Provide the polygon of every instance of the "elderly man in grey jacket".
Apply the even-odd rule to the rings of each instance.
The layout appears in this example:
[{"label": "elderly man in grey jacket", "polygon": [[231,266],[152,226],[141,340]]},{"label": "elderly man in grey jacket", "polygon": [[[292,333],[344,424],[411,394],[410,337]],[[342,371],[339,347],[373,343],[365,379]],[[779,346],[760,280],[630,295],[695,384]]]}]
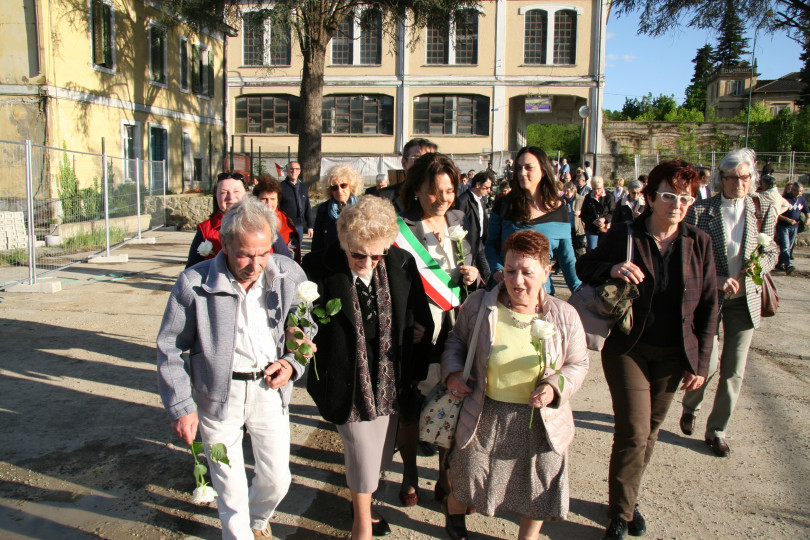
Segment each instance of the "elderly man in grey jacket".
[{"label": "elderly man in grey jacket", "polygon": [[[304,368],[285,347],[285,340],[295,329],[285,329],[286,316],[297,307],[296,287],[307,278],[301,268],[289,258],[272,254],[271,246],[277,234],[276,217],[254,197],[246,197],[223,217],[220,234],[224,248],[215,258],[201,262],[181,274],[172,290],[157,339],[157,366],[160,395],[172,421],[173,430],[189,445],[193,442],[198,428],[208,454],[211,444],[224,443],[227,449],[230,466],[209,459],[212,481],[217,493],[223,538],[236,539],[270,536],[269,519],[288,490],[291,480],[289,466],[290,432],[288,409],[293,382],[302,376]],[[250,432],[255,462],[255,477],[248,489],[242,449],[243,426]]]}]

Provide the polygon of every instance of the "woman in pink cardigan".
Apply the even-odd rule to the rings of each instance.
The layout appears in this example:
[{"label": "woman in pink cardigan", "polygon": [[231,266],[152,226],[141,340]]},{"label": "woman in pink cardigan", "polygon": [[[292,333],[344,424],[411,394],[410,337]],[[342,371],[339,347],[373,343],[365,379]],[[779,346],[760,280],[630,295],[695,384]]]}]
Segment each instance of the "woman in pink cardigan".
[{"label": "woman in pink cardigan", "polygon": [[[574,436],[574,421],[569,399],[580,388],[588,370],[588,356],[584,331],[577,312],[566,303],[545,293],[543,286],[549,275],[549,241],[543,234],[528,230],[514,233],[505,243],[504,281],[490,291],[475,291],[462,306],[456,325],[448,337],[442,358],[442,378],[451,393],[464,401],[449,462],[451,493],[443,502],[447,532],[452,539],[466,539],[465,514],[470,507],[485,515],[507,512],[521,516],[519,539],[537,539],[543,520],[566,518],[569,504],[567,449]],[[476,343],[470,380],[465,383],[462,374],[470,340],[481,309],[484,313]],[[533,339],[539,342],[541,355],[532,343]]]}]

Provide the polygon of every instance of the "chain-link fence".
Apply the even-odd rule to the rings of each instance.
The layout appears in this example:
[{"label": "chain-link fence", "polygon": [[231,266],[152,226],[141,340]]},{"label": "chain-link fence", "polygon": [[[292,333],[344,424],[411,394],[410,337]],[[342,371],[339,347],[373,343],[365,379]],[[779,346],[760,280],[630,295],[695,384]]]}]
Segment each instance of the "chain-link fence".
[{"label": "chain-link fence", "polygon": [[[601,154],[596,156],[597,170],[596,174],[603,176],[608,183],[620,177],[629,180],[637,178],[642,174],[648,174],[656,165],[662,161],[678,158],[699,166],[709,168],[713,170],[727,152],[697,152],[663,153],[653,154],[632,154],[628,153],[614,154]],[[757,153],[758,168],[760,172],[767,162],[770,162],[774,170],[772,174],[776,179],[778,185],[783,185],[788,182],[797,181],[807,184],[810,179],[810,153],[790,152],[783,153]]]},{"label": "chain-link fence", "polygon": [[100,253],[108,254],[111,250],[149,230],[165,225],[166,172],[164,162],[129,160],[102,155],[41,146],[25,142],[0,141],[0,289],[24,281],[34,284],[39,276],[84,260]]}]

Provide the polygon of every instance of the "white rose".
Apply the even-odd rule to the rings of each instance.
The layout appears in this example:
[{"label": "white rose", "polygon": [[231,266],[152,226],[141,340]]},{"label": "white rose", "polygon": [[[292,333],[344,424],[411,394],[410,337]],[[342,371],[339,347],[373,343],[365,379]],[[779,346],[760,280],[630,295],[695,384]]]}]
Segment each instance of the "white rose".
[{"label": "white rose", "polygon": [[313,282],[309,281],[305,281],[300,284],[297,288],[297,297],[303,302],[312,302],[319,298],[319,295],[317,289],[317,285]]},{"label": "white rose", "polygon": [[217,496],[217,494],[214,488],[208,485],[203,485],[205,486],[200,486],[195,489],[192,496],[192,501],[194,504],[201,505],[210,503],[214,502],[214,501]]},{"label": "white rose", "polygon": [[758,246],[766,246],[770,244],[771,240],[769,236],[763,233],[759,233],[757,238],[758,242]]},{"label": "white rose", "polygon": [[463,229],[462,225],[455,225],[448,228],[447,232],[447,236],[450,240],[455,242],[463,240],[467,236],[467,231]]},{"label": "white rose", "polygon": [[551,323],[540,319],[536,319],[532,321],[530,333],[533,339],[540,341],[545,340],[551,337],[555,334],[555,326]]},{"label": "white rose", "polygon": [[199,246],[197,250],[198,254],[203,257],[206,257],[212,253],[213,249],[213,245],[211,241],[205,239]]}]

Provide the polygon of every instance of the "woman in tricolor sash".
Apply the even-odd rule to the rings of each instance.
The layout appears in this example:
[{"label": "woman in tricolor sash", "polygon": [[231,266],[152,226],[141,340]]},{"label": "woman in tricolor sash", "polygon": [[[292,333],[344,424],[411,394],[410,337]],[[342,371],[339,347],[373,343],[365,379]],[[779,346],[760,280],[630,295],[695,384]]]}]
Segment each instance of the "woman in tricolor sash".
[{"label": "woman in tricolor sash", "polygon": [[[415,380],[427,379],[429,363],[438,367],[445,340],[455,321],[456,309],[472,291],[484,286],[489,277],[489,269],[480,239],[463,233],[470,230],[463,212],[453,208],[460,180],[460,171],[448,156],[437,153],[427,153],[418,158],[409,169],[400,197],[405,209],[400,216],[400,233],[395,244],[412,253],[417,263],[429,300],[434,326],[431,353],[422,360],[422,370],[415,370]],[[403,505],[412,506],[418,503],[418,474],[416,464],[416,452],[418,433],[418,422],[409,423],[404,418],[400,426],[398,442],[405,469],[400,494]],[[436,486],[435,497],[440,501],[449,490],[443,466],[440,466],[440,480]],[[443,451],[439,460],[443,462]]]}]

